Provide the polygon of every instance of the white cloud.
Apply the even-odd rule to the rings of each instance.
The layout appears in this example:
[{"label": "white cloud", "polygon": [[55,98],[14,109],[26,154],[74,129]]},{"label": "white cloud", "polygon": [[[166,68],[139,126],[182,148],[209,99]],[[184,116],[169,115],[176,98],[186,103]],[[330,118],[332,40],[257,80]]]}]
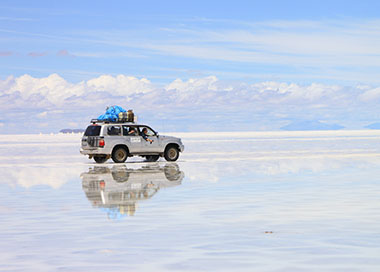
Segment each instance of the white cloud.
[{"label": "white cloud", "polygon": [[38,167],[22,166],[23,167],[10,168],[0,173],[1,183],[5,183],[13,187],[18,186],[25,188],[30,188],[34,186],[40,185],[46,185],[51,187],[55,189],[58,189],[69,180],[72,179],[78,178],[78,169],[74,169],[73,167],[61,168]]},{"label": "white cloud", "polygon": [[38,114],[37,115],[38,118],[46,118],[48,113],[49,112],[46,111],[42,112]]},{"label": "white cloud", "polygon": [[364,101],[372,101],[376,102],[380,97],[380,87],[376,87],[378,88],[375,88],[368,90],[362,94],[360,95],[360,99]]},{"label": "white cloud", "polygon": [[167,91],[168,90],[176,90],[182,92],[188,92],[201,91],[208,90],[217,91],[219,87],[215,84],[219,81],[218,80],[215,76],[211,76],[207,77],[198,79],[189,79],[188,81],[184,82],[180,79],[176,79],[171,83],[166,86]]},{"label": "white cloud", "polygon": [[[140,25],[138,29],[86,30],[75,32],[65,36],[2,30],[9,33],[44,42],[48,42],[52,40],[80,44],[80,48],[86,48],[85,52],[77,48],[69,53],[80,58],[84,57],[101,58],[131,58],[142,57],[162,62],[163,58],[171,58],[174,62],[169,63],[178,63],[184,60],[187,68],[200,70],[199,66],[194,68],[194,59],[205,61],[202,72],[209,74],[211,67],[217,67],[217,75],[228,74],[237,73],[239,78],[245,77],[252,67],[263,68],[264,79],[279,76],[285,80],[304,79],[310,80],[317,79],[347,81],[356,83],[360,81],[375,83],[380,83],[378,75],[380,67],[380,19],[371,19],[356,21],[343,18],[339,20],[293,20],[256,22],[246,21],[201,20],[190,22],[184,19],[183,24],[173,24],[169,22],[152,29]],[[58,55],[67,55],[68,51],[60,50]],[[4,51],[4,55],[8,55],[13,52]],[[169,68],[164,62],[162,67]],[[157,72],[161,67],[154,67]],[[38,52],[33,55],[44,55]],[[267,66],[275,66],[273,70]]]},{"label": "white cloud", "polygon": [[[161,27],[154,34],[142,29],[138,32],[109,31],[105,33],[100,32],[82,33],[82,35],[90,35],[92,42],[125,48],[136,48],[146,50],[163,55],[237,62],[248,62],[294,66],[322,67],[349,66],[359,65],[379,67],[380,53],[380,20],[370,20],[352,21],[344,20],[296,21],[238,22],[239,21],[211,22],[207,26],[196,24],[187,24],[180,27]],[[128,40],[121,38],[128,36]]]},{"label": "white cloud", "polygon": [[[63,109],[74,107],[87,107],[114,100],[114,104],[118,104],[117,97],[126,99],[122,103],[129,101],[136,103],[143,103],[153,107],[162,104],[174,104],[181,102],[181,106],[207,105],[232,106],[261,104],[261,106],[268,105],[277,105],[283,103],[287,105],[296,104],[300,106],[308,105],[314,108],[321,108],[338,101],[342,104],[361,98],[362,103],[380,97],[380,88],[372,88],[360,85],[348,88],[343,86],[314,83],[307,85],[271,81],[248,84],[244,82],[232,82],[220,81],[215,75],[202,78],[192,78],[185,81],[181,79],[175,79],[163,88],[150,82],[148,79],[122,75],[115,76],[105,75],[77,83],[70,83],[55,73],[45,78],[35,78],[29,75],[24,75],[16,78],[11,76],[5,80],[0,80],[1,98],[2,105],[9,108],[19,108],[20,106],[28,108],[40,108],[44,110],[37,113],[37,117],[42,118],[54,113],[63,113]],[[17,96],[20,100],[14,100]],[[38,104],[32,104],[35,100]]]},{"label": "white cloud", "polygon": [[263,82],[251,84],[247,84],[243,82],[237,82],[231,83],[220,81],[214,76],[204,77],[206,78],[190,79],[184,82],[180,79],[175,80],[166,86],[166,90],[171,91],[177,91],[177,99],[192,98],[189,102],[194,104],[201,103],[206,103],[210,105],[221,103],[226,105],[233,104],[249,105],[256,101],[267,105],[272,104],[286,103],[315,104],[322,108],[321,102],[325,102],[325,99],[335,100],[344,98],[346,96],[344,87],[336,85],[329,85],[314,83],[304,86],[293,83],[273,82]]},{"label": "white cloud", "polygon": [[307,102],[310,101],[315,101],[320,99],[323,97],[328,97],[332,98],[337,96],[343,93],[343,87],[335,85],[330,85],[315,83],[313,83],[307,86],[302,86],[297,84],[291,83],[291,84],[275,82],[264,82],[251,85],[252,88],[263,94],[269,91],[279,95],[284,95],[287,101],[292,100],[298,99],[302,99]]},{"label": "white cloud", "polygon": [[[191,115],[195,118],[203,112],[208,112],[204,120],[213,123],[222,122],[227,112],[234,112],[234,120],[241,122],[256,120],[257,127],[268,129],[278,120],[277,128],[283,124],[285,119],[329,120],[333,123],[348,122],[352,119],[359,119],[363,122],[374,122],[377,110],[373,102],[380,97],[380,91],[379,87],[360,85],[349,87],[316,83],[305,85],[290,83],[270,81],[249,84],[245,82],[230,82],[219,80],[215,75],[201,78],[192,78],[187,80],[177,79],[163,87],[144,78],[121,75],[116,76],[104,75],[85,81],[74,83],[68,82],[57,74],[43,78],[36,78],[26,75],[0,80],[0,107],[6,111],[2,117],[6,120],[20,121],[30,118],[29,112],[40,119],[44,119],[43,126],[47,127],[60,124],[61,128],[66,127],[69,121],[79,127],[84,125],[83,122],[102,114],[107,106],[118,105],[128,108],[133,108],[139,117],[154,118],[187,118]],[[208,128],[210,124],[204,123],[203,127]]]},{"label": "white cloud", "polygon": [[[109,95],[129,97],[127,96],[140,93],[145,93],[151,91],[153,87],[149,80],[144,78],[140,79],[131,76],[119,75],[115,77],[108,75],[103,75],[86,81],[80,82],[75,84],[68,82],[57,74],[52,74],[44,78],[35,78],[29,75],[24,75],[16,78],[11,76],[4,80],[0,80],[1,95],[5,95],[3,103],[7,108],[11,105],[18,107],[35,107],[48,108],[61,107],[70,105],[72,99],[76,99],[85,98],[87,94],[90,101],[91,99],[91,93],[105,92]],[[8,101],[15,100],[15,97],[19,97],[22,101]],[[93,95],[93,99],[99,99],[98,95]],[[82,105],[87,105],[86,101],[82,101]],[[39,117],[43,117],[44,113],[40,113]],[[29,102],[34,102],[32,106]]]},{"label": "white cloud", "polygon": [[89,87],[95,89],[93,90],[111,92],[122,96],[126,96],[137,93],[145,93],[151,91],[153,86],[151,85],[150,81],[144,78],[140,79],[131,76],[119,75],[115,77],[108,75],[101,75],[100,77],[86,81],[86,85]]},{"label": "white cloud", "polygon": [[72,95],[77,94],[82,95],[83,91],[78,92],[78,88],[72,88],[75,86],[73,84],[66,82],[63,78],[56,74],[52,74],[45,78],[35,78],[29,75],[24,75],[17,78],[9,77],[2,85],[8,86],[4,93],[10,95],[16,93],[20,95],[22,99],[27,100],[31,99],[34,96],[40,96],[44,99],[46,99],[46,102],[58,105],[63,102],[64,99]]}]

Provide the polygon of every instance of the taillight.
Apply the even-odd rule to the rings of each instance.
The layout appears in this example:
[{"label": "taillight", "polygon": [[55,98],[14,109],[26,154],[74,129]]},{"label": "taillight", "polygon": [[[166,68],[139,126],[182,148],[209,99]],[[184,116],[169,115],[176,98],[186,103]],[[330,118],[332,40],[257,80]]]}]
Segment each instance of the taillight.
[{"label": "taillight", "polygon": [[100,139],[99,142],[99,147],[104,147],[105,146],[105,142],[104,139]]}]

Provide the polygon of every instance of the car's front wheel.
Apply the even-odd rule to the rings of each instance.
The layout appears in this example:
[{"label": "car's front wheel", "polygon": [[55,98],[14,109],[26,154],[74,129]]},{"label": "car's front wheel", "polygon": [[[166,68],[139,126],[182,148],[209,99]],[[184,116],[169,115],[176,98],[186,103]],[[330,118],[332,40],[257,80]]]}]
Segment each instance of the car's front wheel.
[{"label": "car's front wheel", "polygon": [[179,179],[181,175],[180,170],[177,164],[175,163],[173,164],[168,164],[164,166],[164,171],[166,178],[170,181],[175,181],[179,180]]},{"label": "car's front wheel", "polygon": [[177,147],[175,146],[169,146],[165,149],[164,156],[167,161],[176,161],[178,159],[179,155],[179,151]]},{"label": "car's front wheel", "polygon": [[128,156],[128,151],[123,147],[117,147],[113,150],[112,155],[112,160],[116,163],[121,163],[125,162]]}]

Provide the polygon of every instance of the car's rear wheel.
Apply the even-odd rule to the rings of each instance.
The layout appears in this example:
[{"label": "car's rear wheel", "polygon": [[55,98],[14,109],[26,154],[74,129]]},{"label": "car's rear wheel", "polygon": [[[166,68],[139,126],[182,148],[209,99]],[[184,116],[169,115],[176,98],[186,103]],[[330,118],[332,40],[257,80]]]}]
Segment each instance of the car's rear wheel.
[{"label": "car's rear wheel", "polygon": [[98,155],[99,156],[95,156],[93,157],[96,163],[105,163],[107,161],[107,157],[106,156],[102,156]]},{"label": "car's rear wheel", "polygon": [[159,159],[159,155],[147,155],[146,158],[147,161],[150,162],[155,162]]},{"label": "car's rear wheel", "polygon": [[167,161],[176,161],[178,159],[179,155],[179,151],[177,147],[175,146],[170,146],[165,149],[164,156]]},{"label": "car's rear wheel", "polygon": [[112,155],[112,160],[116,163],[121,163],[125,162],[128,156],[128,151],[123,147],[117,147],[113,150]]}]

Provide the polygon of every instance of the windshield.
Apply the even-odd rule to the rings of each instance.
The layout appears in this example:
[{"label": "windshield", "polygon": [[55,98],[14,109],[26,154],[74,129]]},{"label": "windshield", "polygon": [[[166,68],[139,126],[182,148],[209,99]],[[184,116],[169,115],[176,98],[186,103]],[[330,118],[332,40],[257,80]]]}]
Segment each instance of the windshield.
[{"label": "windshield", "polygon": [[99,136],[100,132],[101,126],[95,125],[92,125],[88,126],[84,134],[86,136]]}]

